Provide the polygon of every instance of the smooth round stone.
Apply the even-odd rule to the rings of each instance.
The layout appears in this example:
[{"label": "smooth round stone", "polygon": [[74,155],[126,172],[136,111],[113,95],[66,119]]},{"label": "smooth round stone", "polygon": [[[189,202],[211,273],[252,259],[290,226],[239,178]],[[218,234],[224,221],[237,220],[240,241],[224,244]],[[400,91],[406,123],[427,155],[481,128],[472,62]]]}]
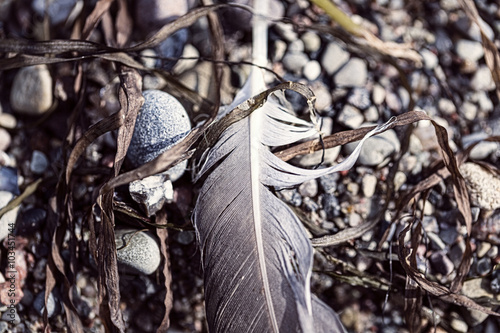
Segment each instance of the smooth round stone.
[{"label": "smooth round stone", "polygon": [[350,105],[345,105],[344,107],[339,114],[337,121],[341,124],[347,127],[355,129],[362,125],[362,124],[364,120],[363,114],[356,108]]},{"label": "smooth round stone", "polygon": [[9,133],[9,132],[2,128],[0,128],[0,150],[3,151],[7,150],[11,143],[11,137]]},{"label": "smooth round stone", "polygon": [[321,64],[323,68],[327,73],[329,75],[331,75],[335,72],[341,67],[346,64],[349,59],[349,53],[342,48],[338,43],[330,42],[326,47],[321,59]]},{"label": "smooth round stone", "polygon": [[46,156],[43,152],[36,150],[34,150],[32,156],[30,164],[30,169],[33,173],[38,174],[43,174],[47,168],[49,164],[49,162]]},{"label": "smooth round stone", "polygon": [[39,115],[49,110],[53,102],[52,83],[52,78],[46,65],[37,65],[20,69],[17,73],[13,81],[10,97],[11,107],[17,112],[21,114],[32,115]]},{"label": "smooth round stone", "polygon": [[472,89],[478,91],[489,91],[494,89],[495,88],[495,84],[493,80],[491,72],[487,66],[483,65],[478,68],[473,77],[470,84]]},{"label": "smooth round stone", "polygon": [[283,58],[282,60],[283,64],[284,67],[291,72],[298,73],[300,73],[305,66],[309,61],[309,59],[305,53],[301,52],[287,52]]},{"label": "smooth round stone", "polygon": [[[137,167],[151,161],[183,138],[187,135],[191,128],[189,117],[182,104],[169,94],[158,90],[149,90],[143,92],[145,101],[139,112],[136,122],[132,139],[127,154],[128,158],[134,167]],[[173,182],[181,177],[187,165],[187,161],[183,161],[166,172]]]},{"label": "smooth round stone", "polygon": [[367,65],[365,61],[359,58],[353,58],[343,67],[339,71],[334,77],[334,83],[339,87],[362,87],[366,85],[367,80],[368,76]]},{"label": "smooth round stone", "polygon": [[301,37],[302,42],[303,41],[306,52],[310,52],[310,53],[318,51],[321,46],[321,39],[318,34],[308,31],[309,32],[305,32]]},{"label": "smooth round stone", "polygon": [[484,50],[480,42],[462,39],[456,43],[455,49],[460,58],[475,63],[484,56]]},{"label": "smooth round stone", "polygon": [[141,274],[148,275],[156,271],[160,264],[161,259],[159,247],[155,239],[147,233],[145,232],[134,229],[117,229],[115,232],[115,239],[117,251],[117,256],[118,268],[122,273]]},{"label": "smooth round stone", "polygon": [[12,115],[7,113],[0,113],[0,126],[5,128],[12,129],[16,128],[17,122],[16,118]]},{"label": "smooth round stone", "polygon": [[321,72],[321,66],[318,61],[314,60],[312,60],[307,62],[303,69],[303,74],[306,79],[310,81],[314,81],[315,80],[320,76]]}]

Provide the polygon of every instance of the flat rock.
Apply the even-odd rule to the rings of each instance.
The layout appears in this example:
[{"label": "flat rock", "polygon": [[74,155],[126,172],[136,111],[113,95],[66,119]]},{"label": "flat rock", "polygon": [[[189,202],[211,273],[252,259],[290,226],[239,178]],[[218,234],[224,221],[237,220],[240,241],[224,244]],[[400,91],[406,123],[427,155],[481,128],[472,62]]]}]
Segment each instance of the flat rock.
[{"label": "flat rock", "polygon": [[159,266],[161,260],[159,247],[156,241],[151,235],[146,232],[133,229],[117,229],[115,232],[115,239],[117,251],[117,260],[119,269],[122,273],[137,274],[143,274],[148,275],[156,271]]},{"label": "flat rock", "polygon": [[49,110],[53,102],[52,83],[52,78],[46,65],[38,65],[22,68],[17,72],[12,85],[10,97],[10,101],[13,109],[19,114],[34,115],[39,115],[44,113]]},{"label": "flat rock", "polygon": [[[151,161],[187,135],[191,128],[189,117],[183,106],[172,96],[162,91],[156,90],[143,91],[145,101],[138,115],[132,139],[127,154],[127,156],[133,166],[137,167]],[[173,182],[181,177],[187,165],[187,161],[183,161],[166,172]]]}]

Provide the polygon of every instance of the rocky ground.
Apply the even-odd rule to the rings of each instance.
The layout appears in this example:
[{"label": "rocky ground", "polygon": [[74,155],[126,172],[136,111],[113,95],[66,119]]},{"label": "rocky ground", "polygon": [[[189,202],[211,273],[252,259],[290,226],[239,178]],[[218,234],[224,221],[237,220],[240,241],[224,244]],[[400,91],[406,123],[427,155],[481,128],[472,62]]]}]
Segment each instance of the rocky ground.
[{"label": "rocky ground", "polygon": [[[380,122],[414,109],[423,110],[448,131],[449,144],[458,161],[471,199],[472,227],[470,238],[472,264],[460,293],[495,312],[500,302],[500,198],[499,145],[495,140],[483,141],[490,136],[500,136],[500,64],[496,64],[497,83],[486,60],[496,54],[486,47],[478,27],[457,0],[426,1],[378,0],[335,1],[339,8],[364,29],[384,41],[406,46],[402,55],[384,45],[382,50],[340,28],[324,10],[308,1],[269,1],[274,16],[288,18],[271,24],[269,67],[285,80],[303,83],[313,90],[325,135]],[[466,248],[467,230],[449,177],[439,172],[441,179],[407,205],[400,204],[406,193],[420,186],[439,169],[440,150],[432,124],[424,120],[407,129],[399,127],[367,141],[355,167],[348,172],[326,176],[277,193],[297,214],[316,238],[376,221],[375,226],[354,239],[317,250],[311,289],[338,312],[349,332],[411,332],[404,304],[412,301],[404,292],[411,284],[398,258],[398,237],[414,215],[420,223],[422,236],[414,245],[416,266],[427,280],[448,288],[455,278]],[[0,332],[42,332],[47,269],[55,237],[50,231],[52,201],[68,155],[64,144],[70,137],[77,139],[92,125],[120,109],[116,65],[102,58],[87,58],[77,67],[74,61],[12,69],[1,61],[16,55],[0,46],[0,164],[0,203],[2,207],[41,178],[35,191],[0,219],[2,283],[8,276],[9,223],[16,223],[16,267],[20,272],[16,287],[23,293],[12,325],[7,306],[1,307]],[[155,232],[146,213],[161,207],[153,198],[145,212],[132,198],[127,186],[117,188],[115,198],[118,255],[122,309],[128,332],[154,332],[163,320],[165,289],[158,265],[162,259]],[[107,180],[116,150],[116,132],[109,132],[90,143],[75,168],[70,184],[72,223],[60,237],[60,257],[75,264],[67,274],[74,283],[75,305],[86,332],[104,332],[103,323],[99,316],[96,265],[91,256],[89,218],[99,187]],[[173,299],[170,332],[207,332],[204,316],[203,281],[196,239],[190,220],[198,189],[192,182],[190,173],[177,170],[172,183],[153,189],[162,192],[168,217],[169,249]],[[203,18],[156,47],[132,56],[153,71],[141,70],[143,89],[158,89],[172,93],[178,81],[198,96],[189,101],[179,98],[189,114],[173,110],[174,119],[156,120],[151,126],[190,119],[193,126],[205,119],[203,107],[193,101],[211,102],[213,95],[212,56],[207,19]],[[0,38],[41,40],[80,37],[83,25],[95,5],[72,0],[39,1],[6,1],[0,2]],[[418,321],[424,332],[500,332],[500,319],[483,312],[448,302],[441,297],[423,292]],[[251,14],[235,9],[220,10],[227,58],[221,98],[228,105],[248,75],[251,50]],[[134,29],[131,38],[135,44],[166,23],[200,4],[180,1],[154,9],[148,1],[118,2],[129,6]],[[500,46],[500,7],[496,1],[475,1],[484,35],[497,50]],[[292,158],[290,163],[307,168],[338,163],[352,151],[355,145],[350,144]],[[68,325],[63,304],[64,292],[62,276],[55,277],[58,282],[47,301],[49,322],[54,332],[64,332]],[[106,28],[120,12],[117,2],[90,36],[91,41],[106,44]],[[287,97],[299,116],[307,116],[306,100],[291,93]],[[128,229],[141,233],[126,246],[121,246]],[[164,126],[154,137],[170,137],[180,133]],[[138,165],[135,157],[123,164],[126,171]],[[268,74],[269,85],[278,83],[277,76]],[[469,155],[462,158],[465,148],[476,143]],[[403,236],[405,247],[413,241]]]}]

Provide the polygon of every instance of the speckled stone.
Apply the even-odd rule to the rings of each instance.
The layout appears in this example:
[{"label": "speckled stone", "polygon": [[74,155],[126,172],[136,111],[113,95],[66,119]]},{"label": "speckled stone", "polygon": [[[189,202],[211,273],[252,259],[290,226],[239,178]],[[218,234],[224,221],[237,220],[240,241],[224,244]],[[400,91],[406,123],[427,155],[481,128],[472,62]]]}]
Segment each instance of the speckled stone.
[{"label": "speckled stone", "polygon": [[20,114],[35,115],[39,115],[49,110],[53,102],[52,85],[52,78],[46,65],[37,65],[20,69],[17,73],[13,81],[10,97],[10,101],[13,109]]},{"label": "speckled stone", "polygon": [[[191,128],[189,117],[183,106],[172,96],[162,91],[156,90],[143,91],[145,101],[138,115],[134,132],[127,155],[133,166],[137,167],[146,163],[152,160],[186,136]],[[167,172],[173,182],[182,176],[187,165],[187,161],[183,161],[171,169]]]},{"label": "speckled stone", "polygon": [[492,210],[500,208],[500,178],[483,168],[479,165],[474,163],[465,163],[459,168],[465,180],[472,203],[483,209]]},{"label": "speckled stone", "polygon": [[117,229],[115,232],[115,239],[117,250],[117,258],[119,269],[122,273],[140,274],[144,274],[148,275],[157,270],[161,260],[159,246],[154,238],[145,232],[134,229]]}]

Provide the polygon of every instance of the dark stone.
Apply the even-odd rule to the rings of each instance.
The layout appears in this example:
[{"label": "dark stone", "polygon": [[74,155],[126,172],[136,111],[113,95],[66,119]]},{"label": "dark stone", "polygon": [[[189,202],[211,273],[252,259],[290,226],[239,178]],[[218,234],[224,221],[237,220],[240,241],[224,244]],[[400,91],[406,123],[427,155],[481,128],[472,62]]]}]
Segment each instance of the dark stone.
[{"label": "dark stone", "polygon": [[31,236],[37,231],[41,229],[45,223],[47,215],[46,210],[39,208],[31,208],[22,214],[22,215],[18,220],[16,227],[16,235],[25,236]]}]

